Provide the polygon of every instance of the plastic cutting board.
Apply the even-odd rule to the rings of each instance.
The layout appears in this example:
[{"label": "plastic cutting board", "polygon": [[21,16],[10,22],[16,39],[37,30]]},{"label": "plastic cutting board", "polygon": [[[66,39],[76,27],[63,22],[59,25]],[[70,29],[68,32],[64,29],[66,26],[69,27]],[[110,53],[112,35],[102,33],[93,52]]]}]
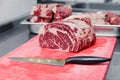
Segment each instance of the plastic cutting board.
[{"label": "plastic cutting board", "polygon": [[33,57],[40,57],[61,58],[65,59],[65,58],[73,56],[88,56],[95,56],[108,57],[112,57],[112,52],[113,54],[115,44],[116,42],[116,38],[114,37],[97,37],[97,39],[96,44],[92,46],[77,53],[65,53],[51,50],[47,49],[42,49],[39,47],[38,36],[35,36],[35,37],[31,39],[27,42],[14,50],[1,58],[0,59],[0,80],[104,80],[107,70],[109,66],[109,62],[101,63],[103,64],[91,65],[82,65],[72,64],[68,64],[63,67],[58,66],[54,66],[39,64],[23,62],[16,61],[8,59],[8,57],[14,56]]}]

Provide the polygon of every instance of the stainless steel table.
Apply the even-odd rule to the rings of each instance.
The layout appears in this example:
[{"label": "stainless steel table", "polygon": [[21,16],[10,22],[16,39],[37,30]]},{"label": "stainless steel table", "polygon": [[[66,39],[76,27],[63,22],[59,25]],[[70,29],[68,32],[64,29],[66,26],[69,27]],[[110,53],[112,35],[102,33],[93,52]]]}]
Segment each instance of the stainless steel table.
[{"label": "stainless steel table", "polygon": [[[4,32],[0,33],[0,57],[1,57],[13,50],[18,47],[22,44],[24,43],[34,36],[36,35],[30,33],[27,25],[21,25],[19,22],[21,21],[17,21],[12,24],[14,25],[13,28],[10,29]],[[117,42],[115,48],[115,50],[113,54],[112,60],[109,67],[105,80],[120,80],[120,38],[117,38]]]}]

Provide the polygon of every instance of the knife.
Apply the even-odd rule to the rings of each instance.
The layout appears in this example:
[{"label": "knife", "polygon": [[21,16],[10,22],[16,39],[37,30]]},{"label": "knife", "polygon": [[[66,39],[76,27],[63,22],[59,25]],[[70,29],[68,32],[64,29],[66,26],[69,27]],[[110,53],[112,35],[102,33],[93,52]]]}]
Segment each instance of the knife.
[{"label": "knife", "polygon": [[93,56],[76,56],[72,57],[68,57],[67,59],[62,59],[48,58],[39,58],[25,57],[9,57],[9,59],[20,61],[27,62],[31,62],[35,63],[46,64],[60,66],[64,66],[66,64],[96,64],[104,62],[109,61],[112,59],[110,58],[101,57]]}]

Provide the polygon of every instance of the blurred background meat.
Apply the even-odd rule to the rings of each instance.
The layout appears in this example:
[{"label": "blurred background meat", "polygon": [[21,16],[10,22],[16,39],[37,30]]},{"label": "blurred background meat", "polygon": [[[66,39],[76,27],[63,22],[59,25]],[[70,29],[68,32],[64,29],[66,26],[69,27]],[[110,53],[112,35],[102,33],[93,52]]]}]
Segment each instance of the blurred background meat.
[{"label": "blurred background meat", "polygon": [[107,20],[110,24],[115,25],[120,25],[120,15],[117,14],[112,12],[108,12],[106,15],[106,22]]},{"label": "blurred background meat", "polygon": [[57,6],[52,9],[52,10],[54,14],[54,17],[53,17],[55,21],[61,20],[71,15],[72,15],[72,10],[71,6]]},{"label": "blurred background meat", "polygon": [[[49,22],[61,20],[71,15],[72,14],[72,10],[71,6],[67,6],[60,4],[52,3],[48,3],[50,4],[38,4],[34,6],[33,7],[31,11],[31,14],[33,18],[30,18],[31,19],[33,20],[28,20],[34,22],[35,22]],[[37,20],[37,21],[36,20],[36,19],[33,19],[36,18],[37,16]]]}]

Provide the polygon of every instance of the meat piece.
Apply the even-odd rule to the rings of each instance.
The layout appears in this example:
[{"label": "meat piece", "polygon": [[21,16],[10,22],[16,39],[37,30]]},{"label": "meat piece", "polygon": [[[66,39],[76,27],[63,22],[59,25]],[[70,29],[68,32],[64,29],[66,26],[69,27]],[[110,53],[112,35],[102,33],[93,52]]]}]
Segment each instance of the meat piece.
[{"label": "meat piece", "polygon": [[31,12],[31,16],[32,15],[40,17],[48,18],[52,18],[53,14],[52,10],[51,9],[44,6],[44,3],[43,5],[41,4],[40,6],[40,4],[36,6],[33,6],[33,8]]},{"label": "meat piece", "polygon": [[54,14],[54,21],[62,20],[63,19],[71,15],[72,14],[72,10],[71,6],[57,6],[52,9],[52,10]]},{"label": "meat piece", "polygon": [[115,25],[120,25],[120,16],[115,13],[111,12],[107,12],[109,13],[106,13],[106,22],[107,20],[110,24]]},{"label": "meat piece", "polygon": [[77,20],[83,20],[90,24],[91,22],[91,25],[98,24],[108,24],[107,20],[106,22],[105,19],[105,13],[101,12],[91,12],[87,13],[75,14],[74,14],[64,19],[65,20],[72,20],[70,19]]},{"label": "meat piece", "polygon": [[36,23],[37,22],[51,22],[51,18],[47,18],[35,16],[31,16],[27,21]]},{"label": "meat piece", "polygon": [[[40,21],[46,21],[44,20],[43,19],[47,18],[45,19],[49,20],[47,19],[52,19],[49,21],[56,21],[61,20],[67,17],[72,14],[72,10],[71,6],[64,6],[61,4],[53,4],[49,3],[51,4],[39,4],[35,6],[34,5],[31,11],[31,15],[36,17],[36,16],[41,19],[42,19],[42,20],[37,20]],[[35,19],[29,21],[35,22],[37,21],[32,21]]]},{"label": "meat piece", "polygon": [[80,20],[84,21],[90,25],[91,25],[91,21],[88,14],[74,14],[64,19],[65,20],[79,20],[82,21]]},{"label": "meat piece", "polygon": [[91,12],[93,13],[88,13],[91,20],[91,22],[93,25],[96,24],[109,24],[105,19],[106,17],[104,12]]},{"label": "meat piece", "polygon": [[67,20],[65,21],[61,21],[50,23],[45,25],[40,28],[39,39],[40,47],[44,48],[48,48],[60,51],[69,52],[77,52],[84,48],[86,48],[95,43],[96,39],[96,37],[92,27],[90,25],[83,21],[77,20]]},{"label": "meat piece", "polygon": [[53,3],[49,3],[47,7],[50,9],[54,9],[52,8],[57,7],[63,6],[63,4]]},{"label": "meat piece", "polygon": [[35,6],[34,5],[31,11],[31,15],[42,17],[47,18],[52,18],[53,12],[52,13],[52,8],[62,6],[62,4],[39,4]]}]

